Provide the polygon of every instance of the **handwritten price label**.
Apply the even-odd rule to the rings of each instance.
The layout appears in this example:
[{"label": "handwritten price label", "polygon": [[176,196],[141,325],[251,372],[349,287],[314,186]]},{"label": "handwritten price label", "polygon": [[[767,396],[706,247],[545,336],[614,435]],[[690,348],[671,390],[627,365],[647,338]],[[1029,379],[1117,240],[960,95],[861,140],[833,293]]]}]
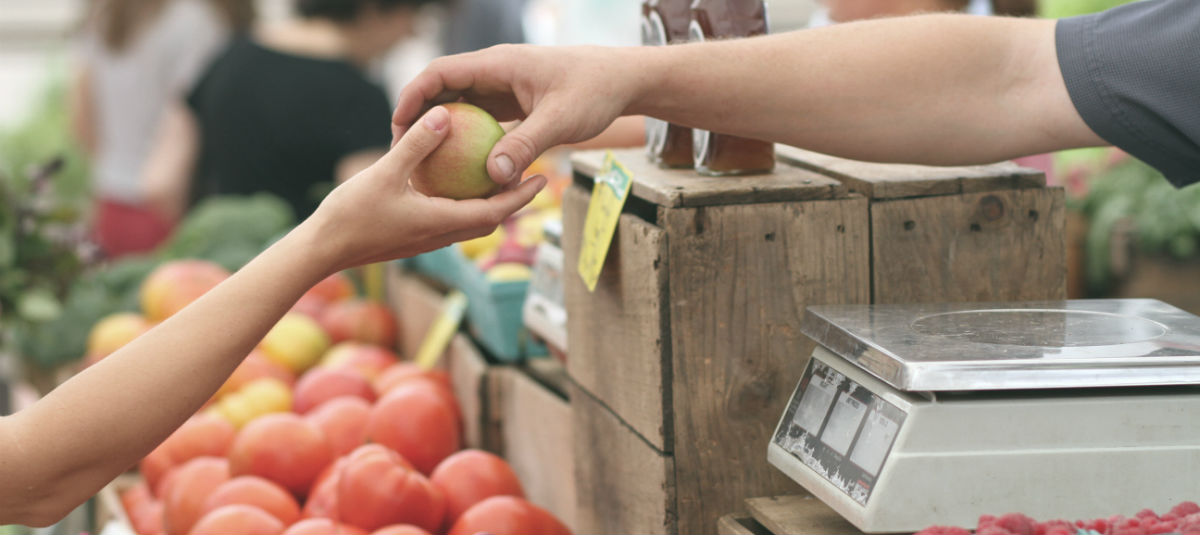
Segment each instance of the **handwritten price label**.
[{"label": "handwritten price label", "polygon": [[583,241],[578,266],[579,273],[590,292],[594,292],[614,234],[623,206],[627,199],[632,183],[632,177],[628,170],[618,162],[611,151],[606,154],[602,171],[594,179],[594,187],[585,221]]}]

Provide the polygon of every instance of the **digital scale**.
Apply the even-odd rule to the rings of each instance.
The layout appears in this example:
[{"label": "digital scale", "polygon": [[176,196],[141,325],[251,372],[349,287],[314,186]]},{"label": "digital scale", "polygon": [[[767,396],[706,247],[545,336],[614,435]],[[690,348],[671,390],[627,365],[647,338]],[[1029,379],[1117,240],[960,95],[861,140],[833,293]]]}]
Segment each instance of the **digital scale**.
[{"label": "digital scale", "polygon": [[1161,512],[1184,500],[1200,500],[1200,318],[1157,300],[1120,299],[1013,303],[813,306],[806,310],[801,331],[819,343],[768,445],[768,460],[864,532],[912,532],[933,525],[974,526],[980,514],[1024,513],[1040,520],[1100,518],[1118,513],[1129,516],[1146,507]]}]

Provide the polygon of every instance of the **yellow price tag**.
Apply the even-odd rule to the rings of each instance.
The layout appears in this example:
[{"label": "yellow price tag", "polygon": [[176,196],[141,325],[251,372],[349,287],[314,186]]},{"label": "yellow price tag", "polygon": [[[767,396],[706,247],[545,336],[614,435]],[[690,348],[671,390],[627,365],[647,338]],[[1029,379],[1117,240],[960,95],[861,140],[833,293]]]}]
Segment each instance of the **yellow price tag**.
[{"label": "yellow price tag", "polygon": [[585,221],[584,233],[578,266],[578,271],[590,292],[594,291],[613,238],[623,206],[627,199],[632,183],[632,176],[627,169],[618,162],[610,150],[606,154],[602,171],[594,179],[595,184]]},{"label": "yellow price tag", "polygon": [[425,370],[432,369],[445,352],[462,319],[468,303],[467,297],[460,290],[452,290],[444,300],[441,312],[429,329],[414,359],[419,368]]}]

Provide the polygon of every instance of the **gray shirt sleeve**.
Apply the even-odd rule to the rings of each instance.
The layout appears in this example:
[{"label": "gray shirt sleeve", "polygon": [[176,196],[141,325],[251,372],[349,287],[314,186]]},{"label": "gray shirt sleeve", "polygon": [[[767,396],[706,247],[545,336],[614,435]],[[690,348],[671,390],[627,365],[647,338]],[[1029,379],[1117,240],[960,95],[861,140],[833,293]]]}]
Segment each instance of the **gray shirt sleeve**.
[{"label": "gray shirt sleeve", "polygon": [[1200,0],[1142,0],[1100,13],[1059,20],[1056,30],[1056,45],[1060,66],[1071,99],[1083,119],[1100,137],[1156,168],[1178,187],[1200,181]]}]

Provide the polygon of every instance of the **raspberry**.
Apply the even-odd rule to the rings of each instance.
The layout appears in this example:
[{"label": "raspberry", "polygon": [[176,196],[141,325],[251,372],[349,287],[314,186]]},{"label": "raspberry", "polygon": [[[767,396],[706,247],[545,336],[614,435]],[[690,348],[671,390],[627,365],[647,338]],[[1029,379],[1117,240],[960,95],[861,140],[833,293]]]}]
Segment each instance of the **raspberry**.
[{"label": "raspberry", "polygon": [[1144,535],[1145,531],[1143,527],[1140,519],[1136,518],[1123,519],[1118,522],[1112,524],[1112,530],[1109,535]]},{"label": "raspberry", "polygon": [[971,535],[971,531],[964,528],[953,526],[930,526],[916,533],[915,535]]},{"label": "raspberry", "polygon": [[976,535],[1016,535],[1006,529],[997,525],[990,524],[988,525],[979,527],[976,532]]},{"label": "raspberry", "polygon": [[996,521],[996,517],[992,515],[981,515],[978,520],[977,527],[980,528],[990,525],[994,525]]},{"label": "raspberry", "polygon": [[1194,502],[1186,501],[1178,504],[1171,509],[1169,513],[1176,517],[1181,518],[1200,512],[1200,505],[1198,505]]},{"label": "raspberry", "polygon": [[1074,535],[1077,531],[1073,524],[1065,520],[1053,520],[1043,523],[1036,524],[1036,535]]},{"label": "raspberry", "polygon": [[1178,521],[1177,528],[1179,533],[1183,535],[1200,535],[1200,513],[1192,513]]},{"label": "raspberry", "polygon": [[1158,535],[1174,533],[1177,531],[1177,525],[1175,521],[1167,521],[1157,520],[1145,526],[1145,533],[1148,535]]},{"label": "raspberry", "polygon": [[1028,516],[1018,513],[1010,513],[1002,516],[997,520],[995,525],[1002,528],[1015,535],[1034,535],[1036,531],[1036,521]]},{"label": "raspberry", "polygon": [[1156,520],[1159,519],[1158,515],[1153,511],[1147,508],[1140,511],[1134,517],[1138,518],[1145,520],[1146,519],[1152,519]]},{"label": "raspberry", "polygon": [[1074,524],[1080,528],[1086,530],[1094,531],[1097,533],[1105,534],[1109,532],[1109,523],[1107,519],[1093,519],[1095,520],[1082,521],[1078,521]]}]

